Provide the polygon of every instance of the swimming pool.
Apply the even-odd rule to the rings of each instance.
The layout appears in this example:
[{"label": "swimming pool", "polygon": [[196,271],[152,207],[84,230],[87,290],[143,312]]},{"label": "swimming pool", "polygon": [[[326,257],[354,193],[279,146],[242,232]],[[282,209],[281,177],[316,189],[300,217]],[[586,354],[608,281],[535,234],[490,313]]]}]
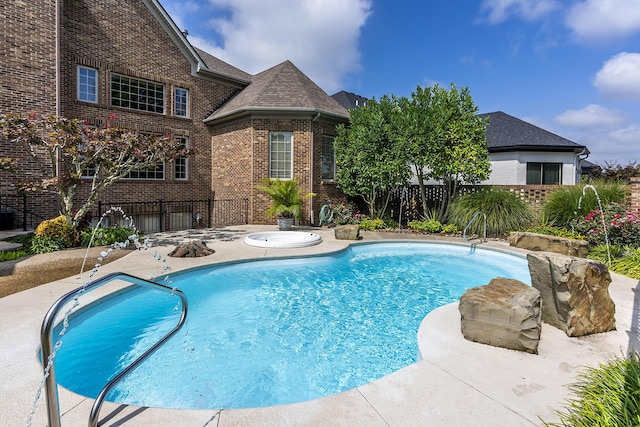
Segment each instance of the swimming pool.
[{"label": "swimming pool", "polygon": [[[119,384],[107,399],[132,405],[175,408],[236,408],[266,406],[309,400],[354,388],[379,378],[415,362],[417,353],[416,335],[421,319],[434,308],[457,301],[466,288],[485,284],[495,276],[511,277],[530,283],[526,260],[498,252],[481,249],[471,252],[468,246],[427,243],[386,242],[354,245],[342,252],[326,256],[242,262],[189,271],[173,277],[173,283],[188,295],[190,310],[188,323],[180,332]],[[58,383],[78,393],[94,398],[114,371],[131,361],[174,325],[179,312],[175,310],[176,300],[158,292],[136,289],[106,300],[74,316],[56,358]]]}]

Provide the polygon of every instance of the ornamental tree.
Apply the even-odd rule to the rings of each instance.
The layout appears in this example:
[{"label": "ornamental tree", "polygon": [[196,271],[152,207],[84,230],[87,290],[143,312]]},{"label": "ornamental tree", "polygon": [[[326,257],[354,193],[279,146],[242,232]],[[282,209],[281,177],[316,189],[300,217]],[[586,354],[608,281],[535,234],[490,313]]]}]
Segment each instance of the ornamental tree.
[{"label": "ornamental tree", "polygon": [[[92,127],[79,120],[55,116],[42,117],[36,114],[32,114],[26,117],[11,115],[0,115],[0,131],[12,143],[22,145],[28,154],[41,168],[41,178],[21,185],[22,191],[55,191],[61,196],[61,213],[66,216],[74,229],[78,227],[85,215],[96,201],[101,191],[135,170],[154,167],[159,163],[190,155],[190,151],[179,142],[166,135],[150,135],[114,126],[115,115],[110,116],[105,127]],[[74,201],[78,188],[83,181],[90,184],[89,196],[82,202]]]},{"label": "ornamental tree", "polygon": [[[338,126],[334,146],[337,169],[336,180],[340,189],[349,196],[361,196],[368,205],[370,218],[378,218],[383,216],[387,206],[391,189],[399,185],[406,185],[411,174],[406,162],[406,157],[397,141],[393,126],[393,116],[396,112],[396,101],[385,95],[378,101],[372,99],[363,106],[350,111],[350,127]],[[387,192],[384,200],[379,201],[379,194]]]},{"label": "ornamental tree", "polygon": [[424,181],[430,179],[441,182],[444,187],[443,196],[438,209],[438,216],[441,220],[447,217],[450,203],[460,184],[465,183],[474,184],[489,178],[490,168],[486,138],[486,120],[477,117],[477,108],[472,99],[468,88],[457,89],[453,83],[449,90],[436,85],[432,87],[422,88],[418,86],[410,99],[403,98],[398,101],[401,113],[397,115],[397,131],[401,138],[408,161],[412,164],[419,184],[423,210],[426,214],[426,198]]}]

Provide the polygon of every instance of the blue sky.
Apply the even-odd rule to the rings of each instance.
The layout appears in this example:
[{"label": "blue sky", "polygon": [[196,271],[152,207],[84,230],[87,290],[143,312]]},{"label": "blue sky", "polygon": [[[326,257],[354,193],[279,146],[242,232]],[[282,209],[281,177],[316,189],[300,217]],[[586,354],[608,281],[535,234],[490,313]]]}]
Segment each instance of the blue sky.
[{"label": "blue sky", "polygon": [[343,89],[367,97],[379,97],[386,94],[410,96],[416,85],[467,86],[480,112],[503,111],[590,148],[590,160],[598,164],[640,162],[640,0],[485,0],[481,1],[371,0],[160,0],[179,27],[188,30],[191,43],[245,71],[255,74],[288,59],[330,94]]}]

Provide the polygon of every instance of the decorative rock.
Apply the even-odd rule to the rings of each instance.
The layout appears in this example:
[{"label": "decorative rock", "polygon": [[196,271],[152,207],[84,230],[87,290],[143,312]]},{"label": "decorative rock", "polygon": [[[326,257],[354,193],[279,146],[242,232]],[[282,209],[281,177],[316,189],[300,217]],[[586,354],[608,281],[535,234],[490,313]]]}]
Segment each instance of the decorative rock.
[{"label": "decorative rock", "polygon": [[459,309],[461,316],[461,328],[463,336],[468,340],[490,345],[537,354],[541,330],[541,320],[540,295],[539,291],[517,280],[498,277],[491,280],[488,285],[468,289],[461,298],[459,304]]},{"label": "decorative rock", "polygon": [[335,227],[334,233],[336,240],[359,240],[360,236],[359,235],[359,229],[360,231],[359,225],[354,225],[351,224],[347,225],[340,225]]},{"label": "decorative rock", "polygon": [[510,246],[535,251],[553,252],[571,256],[586,257],[589,251],[589,245],[586,241],[526,232],[511,232],[508,239]]},{"label": "decorative rock", "polygon": [[527,255],[533,287],[540,291],[542,302],[542,321],[566,332],[568,336],[576,337],[615,330],[615,305],[609,294],[608,289],[611,279],[608,269],[602,262],[550,253],[531,253]]},{"label": "decorative rock", "polygon": [[205,242],[201,241],[192,241],[187,244],[183,245],[176,246],[174,250],[169,253],[169,256],[174,257],[201,257],[213,254],[215,250],[208,248]]}]

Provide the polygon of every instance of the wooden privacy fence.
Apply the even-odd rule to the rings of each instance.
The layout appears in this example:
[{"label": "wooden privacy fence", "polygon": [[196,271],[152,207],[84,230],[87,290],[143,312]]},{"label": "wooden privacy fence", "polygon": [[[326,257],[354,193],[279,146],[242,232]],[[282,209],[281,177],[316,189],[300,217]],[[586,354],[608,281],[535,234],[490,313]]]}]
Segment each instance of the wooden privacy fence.
[{"label": "wooden privacy fence", "polygon": [[[401,187],[392,191],[388,207],[388,212],[392,219],[402,224],[425,217],[420,199],[420,193],[419,186],[414,185],[409,187]],[[535,212],[540,212],[546,198],[551,191],[563,188],[563,186],[553,185],[507,185],[473,186],[460,186],[458,194],[469,194],[489,188],[494,188],[507,190],[517,194],[520,198],[531,206]],[[428,209],[435,209],[442,200],[443,196],[444,187],[440,185],[427,185],[425,188]]]}]

